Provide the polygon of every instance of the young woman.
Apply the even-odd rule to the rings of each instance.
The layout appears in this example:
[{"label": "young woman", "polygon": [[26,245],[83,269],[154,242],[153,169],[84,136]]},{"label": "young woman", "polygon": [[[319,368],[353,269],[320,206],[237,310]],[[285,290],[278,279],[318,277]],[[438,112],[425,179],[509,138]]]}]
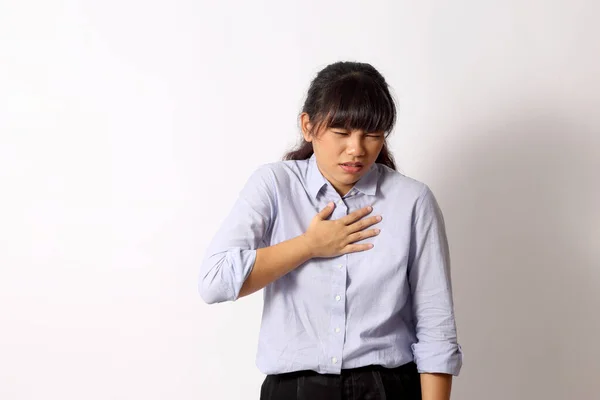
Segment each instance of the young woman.
[{"label": "young woman", "polygon": [[302,141],[299,148],[287,154],[282,161],[265,164],[255,170],[242,190],[236,203],[209,246],[201,268],[199,287],[202,298],[208,303],[233,301],[264,288],[264,304],[256,364],[266,376],[261,389],[260,400],[343,399],[446,400],[450,398],[452,374],[457,376],[462,365],[462,352],[457,340],[453,308],[449,253],[442,213],[429,186],[398,173],[385,141],[396,120],[395,105],[383,76],[368,63],[338,62],[323,68],[311,83],[300,118]]}]

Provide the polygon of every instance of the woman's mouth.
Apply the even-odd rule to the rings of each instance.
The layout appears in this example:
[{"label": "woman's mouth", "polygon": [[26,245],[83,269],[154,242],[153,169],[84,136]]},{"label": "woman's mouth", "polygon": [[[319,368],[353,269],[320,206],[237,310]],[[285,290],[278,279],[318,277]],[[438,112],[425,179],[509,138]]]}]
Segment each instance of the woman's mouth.
[{"label": "woman's mouth", "polygon": [[344,171],[348,173],[355,174],[362,170],[363,166],[361,163],[343,163],[345,164],[340,164],[340,166]]}]

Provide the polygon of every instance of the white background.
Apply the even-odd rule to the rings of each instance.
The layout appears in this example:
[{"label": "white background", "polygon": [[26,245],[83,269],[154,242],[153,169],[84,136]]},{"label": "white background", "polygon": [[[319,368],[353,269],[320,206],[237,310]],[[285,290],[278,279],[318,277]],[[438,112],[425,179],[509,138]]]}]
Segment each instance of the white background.
[{"label": "white background", "polygon": [[399,120],[389,143],[403,172],[430,185],[444,210],[451,246],[457,322],[465,357],[462,373],[454,382],[453,399],[593,399],[600,391],[600,116],[600,6],[597,1],[261,1],[5,1],[0,4],[0,396],[2,400],[43,399],[79,400],[134,399],[257,399],[263,376],[254,365],[262,300],[260,293],[233,303],[205,306],[197,292],[198,268],[206,246],[255,166],[278,160],[300,136],[296,119],[309,83],[319,69],[339,59],[371,62],[389,81],[398,104]]}]

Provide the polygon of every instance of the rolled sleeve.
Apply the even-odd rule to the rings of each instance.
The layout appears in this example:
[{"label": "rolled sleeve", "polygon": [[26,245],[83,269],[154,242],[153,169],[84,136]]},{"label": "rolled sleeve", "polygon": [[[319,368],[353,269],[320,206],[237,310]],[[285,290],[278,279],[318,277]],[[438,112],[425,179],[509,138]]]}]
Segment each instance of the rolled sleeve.
[{"label": "rolled sleeve", "polygon": [[462,348],[457,342],[456,325],[454,315],[450,267],[449,248],[442,213],[432,191],[425,185],[417,202],[414,214],[409,261],[409,282],[411,290],[413,309],[416,322],[416,330],[417,342],[412,345],[413,354],[420,373],[445,373],[457,376],[462,366]]},{"label": "rolled sleeve", "polygon": [[272,171],[266,166],[262,166],[253,172],[241,192],[232,209],[219,228],[208,247],[200,268],[199,291],[202,298],[208,304],[236,300],[239,296],[240,289],[252,270],[256,259],[256,250],[262,246],[274,220],[275,208],[275,201],[273,187]]}]

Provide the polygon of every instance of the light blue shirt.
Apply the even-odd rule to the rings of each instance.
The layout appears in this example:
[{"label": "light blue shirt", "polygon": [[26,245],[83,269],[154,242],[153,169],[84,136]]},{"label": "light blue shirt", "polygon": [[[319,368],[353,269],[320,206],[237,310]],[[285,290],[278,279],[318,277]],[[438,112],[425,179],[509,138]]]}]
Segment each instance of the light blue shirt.
[{"label": "light blue shirt", "polygon": [[264,375],[312,369],[320,373],[339,374],[344,369],[376,364],[392,368],[415,360],[419,372],[459,374],[462,364],[462,352],[457,340],[451,284],[449,251],[442,214],[434,196],[428,186],[380,164],[374,164],[349,193],[341,197],[319,171],[314,154],[309,160],[280,161],[260,166],[252,173],[235,204],[208,247],[200,272],[199,291],[205,302],[212,303],[237,300],[241,287],[253,268],[258,248],[274,245],[304,233],[315,215],[331,201],[337,203],[330,219],[338,219],[365,206],[373,205],[372,215],[381,215],[384,219],[372,227],[381,229],[381,234],[355,243],[374,243],[373,249],[329,258],[314,258],[263,288],[264,302],[256,362],[258,368]]}]

